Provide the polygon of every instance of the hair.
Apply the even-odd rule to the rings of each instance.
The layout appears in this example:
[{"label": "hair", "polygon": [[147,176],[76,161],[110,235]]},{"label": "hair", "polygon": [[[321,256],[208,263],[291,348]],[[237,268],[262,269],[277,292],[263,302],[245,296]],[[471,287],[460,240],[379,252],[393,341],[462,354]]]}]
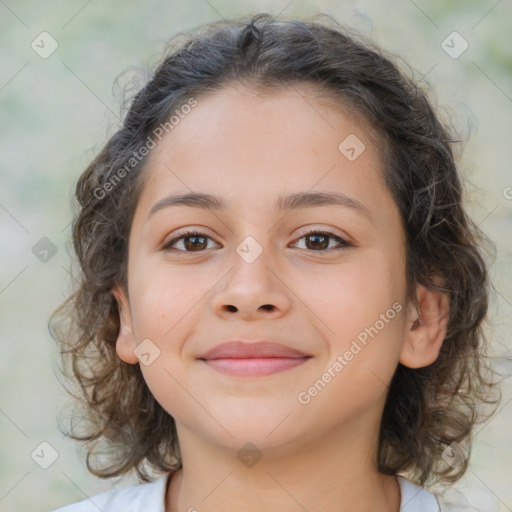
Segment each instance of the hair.
[{"label": "hair", "polygon": [[[450,306],[447,333],[436,362],[414,370],[399,363],[391,382],[382,417],[377,458],[378,470],[385,474],[404,473],[417,484],[457,481],[467,469],[468,457],[459,465],[446,463],[445,450],[455,441],[469,452],[472,429],[479,420],[478,407],[499,402],[491,397],[495,384],[486,357],[487,342],[482,327],[487,313],[490,284],[483,249],[489,241],[465,212],[462,203],[463,188],[451,146],[457,141],[433,110],[426,92],[394,62],[395,58],[361,36],[336,24],[310,19],[281,21],[267,13],[205,25],[177,45],[181,33],[173,38],[146,84],[134,95],[121,125],[78,179],[75,193],[78,207],[72,226],[72,241],[79,265],[76,290],[52,313],[49,325],[51,335],[59,342],[64,371],[78,391],[67,390],[79,401],[78,413],[86,419],[80,435],[74,426],[66,435],[87,445],[86,465],[92,474],[105,478],[123,475],[135,469],[141,482],[150,480],[149,471],[168,472],[182,467],[174,420],[151,395],[138,365],[127,364],[118,358],[115,347],[120,325],[118,306],[111,289],[120,284],[128,295],[128,241],[133,216],[144,181],[146,157],[131,163],[133,168],[114,186],[107,187],[115,175],[141,149],[159,126],[166,124],[174,112],[193,98],[203,97],[232,84],[242,84],[256,91],[269,91],[297,83],[312,83],[348,109],[353,109],[379,137],[385,183],[399,208],[406,239],[406,271],[409,297],[414,301],[416,283],[447,294]],[[100,460],[101,446],[106,447],[106,459]]]}]

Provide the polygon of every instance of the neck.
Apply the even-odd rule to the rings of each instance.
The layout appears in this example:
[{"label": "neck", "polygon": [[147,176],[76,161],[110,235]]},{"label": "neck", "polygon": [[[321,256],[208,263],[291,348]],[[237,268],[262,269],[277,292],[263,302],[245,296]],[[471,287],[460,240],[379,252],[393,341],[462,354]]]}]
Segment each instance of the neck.
[{"label": "neck", "polygon": [[[166,512],[233,512],[241,510],[245,512],[293,512],[297,511],[318,512],[368,512],[378,510],[384,512],[398,512],[400,507],[400,491],[396,478],[378,472],[375,456],[378,439],[376,428],[371,432],[353,425],[349,428],[334,430],[309,441],[300,440],[300,444],[291,443],[278,449],[268,447],[253,453],[247,451],[245,457],[238,450],[212,444],[197,436],[182,425],[177,424],[183,467],[172,475],[166,498]],[[252,458],[261,453],[261,459]],[[239,447],[246,443],[241,441]]]}]

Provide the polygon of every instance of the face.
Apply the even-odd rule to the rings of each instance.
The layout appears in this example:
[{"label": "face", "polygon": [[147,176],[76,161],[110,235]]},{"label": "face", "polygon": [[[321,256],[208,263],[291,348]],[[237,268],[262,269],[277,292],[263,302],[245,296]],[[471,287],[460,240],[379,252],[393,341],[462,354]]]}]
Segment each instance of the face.
[{"label": "face", "polygon": [[[321,439],[325,432],[352,428],[373,413],[380,415],[389,383],[399,360],[406,361],[415,317],[406,296],[404,233],[398,209],[385,185],[379,148],[369,137],[362,124],[302,85],[259,96],[242,86],[233,86],[201,99],[149,155],[146,180],[138,202],[130,234],[128,276],[129,300],[121,288],[114,291],[121,309],[121,327],[116,349],[121,360],[139,365],[152,394],[177,422],[178,432],[184,429],[212,442],[238,449],[249,440],[261,448],[289,447],[294,450],[306,440]],[[308,356],[269,374],[233,374],[199,357],[217,345],[231,340],[276,342]],[[215,195],[224,208],[202,207],[200,201],[154,206],[167,197],[191,193]],[[289,196],[320,193],[337,194],[340,202],[325,201],[319,196],[293,203]],[[408,361],[421,367],[437,355],[436,346],[420,361]],[[421,346],[416,346],[415,357],[422,355]]]}]

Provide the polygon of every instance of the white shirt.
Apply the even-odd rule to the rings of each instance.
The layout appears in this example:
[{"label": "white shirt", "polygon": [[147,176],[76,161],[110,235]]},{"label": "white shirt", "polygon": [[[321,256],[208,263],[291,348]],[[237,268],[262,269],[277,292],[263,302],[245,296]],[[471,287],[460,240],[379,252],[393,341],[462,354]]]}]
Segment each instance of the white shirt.
[{"label": "white shirt", "polygon": [[[57,509],[51,512],[109,512],[165,512],[165,496],[168,479],[171,473],[167,473],[153,482],[134,485],[121,489],[113,489],[84,500]],[[401,494],[400,512],[441,512],[437,499],[432,493],[402,477],[397,476]]]}]

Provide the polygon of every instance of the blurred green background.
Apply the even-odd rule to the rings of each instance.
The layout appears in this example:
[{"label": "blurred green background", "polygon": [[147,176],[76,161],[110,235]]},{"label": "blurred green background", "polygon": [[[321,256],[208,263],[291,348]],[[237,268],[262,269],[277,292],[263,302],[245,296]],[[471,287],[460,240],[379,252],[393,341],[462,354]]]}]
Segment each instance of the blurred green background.
[{"label": "blurred green background", "polygon": [[[264,11],[286,17],[325,13],[373,38],[384,48],[404,58],[435,91],[435,97],[446,118],[450,118],[465,141],[460,157],[461,167],[466,178],[468,206],[473,217],[496,244],[497,252],[491,271],[497,290],[492,302],[490,334],[495,354],[510,352],[512,344],[512,177],[511,167],[512,99],[512,3],[508,1],[298,1],[237,1],[215,0],[165,1],[26,1],[0,0],[0,167],[1,177],[0,200],[0,323],[1,335],[0,380],[0,511],[46,511],[111,488],[133,484],[136,480],[100,481],[87,472],[80,449],[58,431],[57,418],[69,400],[59,381],[57,349],[46,328],[50,313],[69,293],[71,198],[76,179],[119,124],[121,94],[113,84],[123,71],[136,69],[143,79],[145,69],[156,62],[167,40],[177,32],[191,31],[206,22]],[[477,511],[512,511],[512,387],[510,378],[504,381],[503,398],[498,412],[489,423],[478,429],[468,472],[445,499],[463,502],[459,491]],[[45,441],[56,451],[57,458],[46,470],[39,466],[30,455]],[[460,56],[449,55],[441,43],[456,30],[469,45]],[[59,46],[50,56],[51,40],[41,45],[40,33],[47,31]],[[40,261],[39,247],[56,249]],[[510,375],[512,368],[503,362],[501,369]]]}]

